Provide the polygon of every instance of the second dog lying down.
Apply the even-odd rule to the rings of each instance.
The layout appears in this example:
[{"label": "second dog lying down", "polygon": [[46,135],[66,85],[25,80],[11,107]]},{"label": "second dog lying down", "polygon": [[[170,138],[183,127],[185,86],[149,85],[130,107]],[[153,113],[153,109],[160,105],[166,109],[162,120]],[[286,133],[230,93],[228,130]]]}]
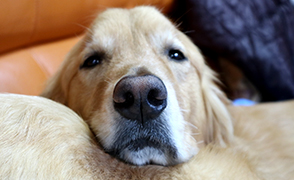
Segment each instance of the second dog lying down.
[{"label": "second dog lying down", "polygon": [[0,165],[0,179],[102,179],[169,179],[251,179],[257,177],[251,169],[245,157],[226,148],[220,148],[208,146],[200,150],[197,156],[193,157],[189,162],[172,167],[167,167],[151,165],[145,166],[134,166],[128,165],[106,154],[96,143],[93,135],[85,122],[70,109],[53,101],[39,97],[9,94],[0,94]]}]

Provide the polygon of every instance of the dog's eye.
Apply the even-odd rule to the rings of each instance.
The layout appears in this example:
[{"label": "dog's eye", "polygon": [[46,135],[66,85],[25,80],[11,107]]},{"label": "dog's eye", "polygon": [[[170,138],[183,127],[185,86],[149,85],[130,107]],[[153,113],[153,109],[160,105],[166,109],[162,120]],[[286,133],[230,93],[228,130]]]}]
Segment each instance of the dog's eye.
[{"label": "dog's eye", "polygon": [[102,60],[102,56],[100,55],[93,55],[89,57],[88,57],[80,67],[80,69],[85,68],[91,68],[97,66],[95,65],[101,64]]},{"label": "dog's eye", "polygon": [[168,56],[172,59],[177,61],[181,61],[186,60],[186,58],[183,53],[179,50],[171,49],[170,51],[169,49]]}]

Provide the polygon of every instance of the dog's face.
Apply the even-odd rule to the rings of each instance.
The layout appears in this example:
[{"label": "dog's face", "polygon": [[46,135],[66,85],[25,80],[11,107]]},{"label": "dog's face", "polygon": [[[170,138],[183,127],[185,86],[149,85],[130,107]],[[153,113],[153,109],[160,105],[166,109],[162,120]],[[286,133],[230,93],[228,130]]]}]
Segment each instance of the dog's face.
[{"label": "dog's face", "polygon": [[152,7],[138,7],[130,10],[112,9],[100,14],[83,40],[76,45],[70,53],[59,71],[50,81],[42,95],[64,104],[75,111],[89,124],[105,151],[126,162],[138,165],[150,164],[172,165],[186,161],[198,152],[201,146],[212,142],[224,145],[229,142],[232,135],[232,126],[225,108],[217,94],[221,95],[212,82],[213,74],[204,63],[203,59],[198,50],[187,37],[175,28],[173,24]]}]

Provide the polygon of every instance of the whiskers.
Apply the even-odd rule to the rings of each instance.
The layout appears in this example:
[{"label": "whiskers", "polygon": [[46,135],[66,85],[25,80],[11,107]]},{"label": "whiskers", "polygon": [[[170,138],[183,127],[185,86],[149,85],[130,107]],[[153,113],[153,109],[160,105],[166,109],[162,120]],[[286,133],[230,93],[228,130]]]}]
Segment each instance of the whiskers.
[{"label": "whiskers", "polygon": [[110,77],[106,77],[106,75],[104,81],[109,84],[110,84],[114,83],[111,81],[113,81]]},{"label": "whiskers", "polygon": [[76,25],[84,29],[84,31],[86,31],[92,35],[94,34],[94,31],[90,28],[84,25],[76,23]]},{"label": "whiskers", "polygon": [[185,121],[183,123],[188,126],[191,127],[191,131],[185,132],[183,133],[189,137],[197,144],[204,143],[202,142],[198,142],[195,137],[200,135],[198,128],[199,127],[197,127],[193,124],[189,122]]},{"label": "whiskers", "polygon": [[198,146],[198,144],[203,144],[204,142],[204,140],[200,140],[202,141],[196,142]]},{"label": "whiskers", "polygon": [[184,120],[184,124],[190,126],[192,129],[193,131],[193,129],[198,131],[198,127],[197,127],[193,124],[189,122],[185,121]]},{"label": "whiskers", "polygon": [[195,30],[187,30],[189,31],[185,31],[182,33],[187,34],[195,33]]}]

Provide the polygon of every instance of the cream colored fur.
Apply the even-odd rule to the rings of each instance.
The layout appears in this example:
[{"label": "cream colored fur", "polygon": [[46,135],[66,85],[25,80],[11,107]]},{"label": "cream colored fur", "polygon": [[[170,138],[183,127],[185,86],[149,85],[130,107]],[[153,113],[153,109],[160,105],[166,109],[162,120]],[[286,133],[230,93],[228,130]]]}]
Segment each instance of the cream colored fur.
[{"label": "cream colored fur", "polygon": [[131,166],[123,163],[111,157],[103,152],[95,143],[92,135],[87,125],[73,111],[66,107],[53,101],[38,97],[10,94],[0,94],[0,127],[1,131],[0,138],[0,179],[152,179],[212,179],[222,177],[226,179],[246,179],[252,177],[256,177],[248,165],[247,159],[241,156],[229,149],[225,149],[209,146],[202,149],[197,156],[188,162],[174,167],[151,166]]},{"label": "cream colored fur", "polygon": [[[42,95],[68,106],[64,106],[43,98],[15,95],[0,95],[1,130],[0,139],[0,178],[15,179],[286,179],[293,179],[294,175],[294,101],[269,104],[263,104],[250,107],[238,107],[230,106],[229,102],[213,82],[215,78],[212,71],[205,64],[200,52],[186,36],[179,31],[155,9],[150,7],[139,7],[129,10],[115,9],[104,12],[95,21],[85,38],[74,47],[55,76],[49,82]],[[171,93],[169,97],[178,104],[180,110],[174,105],[174,112],[179,118],[184,143],[179,145],[188,155],[197,154],[184,163],[168,167],[152,165],[142,166],[134,166],[126,164],[104,153],[100,145],[107,144],[113,134],[115,112],[112,106],[112,95],[115,84],[123,77],[127,75],[143,75],[153,74],[161,78]],[[111,55],[107,62],[101,66],[85,71],[79,68],[88,54],[102,49]],[[188,60],[180,63],[168,60],[164,54],[164,50],[169,44],[182,50]],[[81,116],[86,123],[84,123],[70,108]],[[102,143],[97,146],[96,141]],[[176,132],[178,127],[174,127]]]}]

